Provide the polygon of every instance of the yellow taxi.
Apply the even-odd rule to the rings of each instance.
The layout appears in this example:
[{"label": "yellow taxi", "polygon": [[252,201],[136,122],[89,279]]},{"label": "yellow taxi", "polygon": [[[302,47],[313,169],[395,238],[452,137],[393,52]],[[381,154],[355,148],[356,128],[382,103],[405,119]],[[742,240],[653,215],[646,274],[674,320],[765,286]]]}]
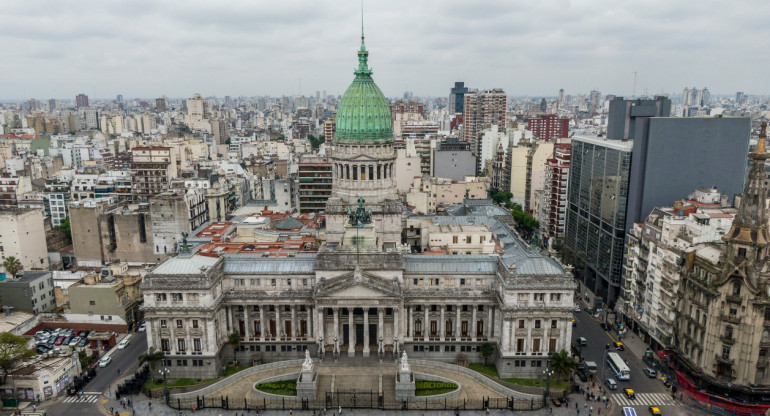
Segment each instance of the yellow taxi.
[{"label": "yellow taxi", "polygon": [[651,415],[657,416],[661,416],[662,414],[659,408],[655,406],[651,406],[648,408]]},{"label": "yellow taxi", "polygon": [[572,325],[573,327],[576,326],[577,322],[576,323],[576,319],[573,318],[572,321]]},{"label": "yellow taxi", "polygon": [[635,399],[635,393],[633,389],[629,388],[625,388],[623,391],[629,399]]},{"label": "yellow taxi", "polygon": [[616,349],[620,351],[624,351],[624,346],[622,342],[615,342],[614,345]]}]

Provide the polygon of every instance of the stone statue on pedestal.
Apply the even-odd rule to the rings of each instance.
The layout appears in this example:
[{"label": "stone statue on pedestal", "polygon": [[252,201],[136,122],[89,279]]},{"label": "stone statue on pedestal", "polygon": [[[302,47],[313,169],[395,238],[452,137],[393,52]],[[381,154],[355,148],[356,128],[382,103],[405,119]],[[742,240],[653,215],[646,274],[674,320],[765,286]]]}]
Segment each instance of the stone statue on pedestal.
[{"label": "stone statue on pedestal", "polygon": [[302,370],[305,371],[311,371],[313,366],[313,362],[310,356],[309,350],[305,350],[305,359],[302,365]]},{"label": "stone statue on pedestal", "polygon": [[400,371],[403,372],[408,372],[410,371],[410,367],[408,362],[408,358],[406,352],[407,351],[402,351]]}]

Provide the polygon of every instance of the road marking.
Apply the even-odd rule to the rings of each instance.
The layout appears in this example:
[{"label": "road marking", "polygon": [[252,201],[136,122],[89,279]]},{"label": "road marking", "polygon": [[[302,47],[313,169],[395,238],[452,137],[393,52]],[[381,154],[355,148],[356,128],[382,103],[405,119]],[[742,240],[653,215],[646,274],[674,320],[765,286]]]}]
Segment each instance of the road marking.
[{"label": "road marking", "polygon": [[679,405],[682,403],[674,400],[668,393],[637,393],[635,399],[630,399],[624,394],[619,393],[611,395],[612,399],[622,406],[633,406],[637,405],[650,406]]},{"label": "road marking", "polygon": [[63,402],[66,403],[96,403],[99,397],[99,395],[87,395],[83,396],[72,396],[65,398]]}]

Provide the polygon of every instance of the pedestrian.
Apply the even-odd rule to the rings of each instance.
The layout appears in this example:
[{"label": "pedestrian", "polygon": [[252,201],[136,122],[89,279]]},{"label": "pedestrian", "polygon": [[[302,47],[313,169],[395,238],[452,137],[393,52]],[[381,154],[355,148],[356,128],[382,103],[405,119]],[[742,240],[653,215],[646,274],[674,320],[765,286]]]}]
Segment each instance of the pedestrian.
[{"label": "pedestrian", "polygon": [[293,414],[293,410],[291,408],[289,411],[289,415],[292,415]]},{"label": "pedestrian", "polygon": [[152,404],[151,400],[149,403],[148,401],[148,409],[151,410]]},{"label": "pedestrian", "polygon": [[600,406],[597,410],[597,414],[600,415],[601,415],[601,408]]},{"label": "pedestrian", "polygon": [[580,414],[579,409],[577,409],[577,416],[581,415]]},{"label": "pedestrian", "polygon": [[114,409],[112,406],[110,409],[110,414],[113,414],[114,413]]},{"label": "pedestrian", "polygon": [[588,402],[584,403],[584,409],[587,409],[588,406],[587,403]]},{"label": "pedestrian", "polygon": [[[489,415],[490,411],[489,413],[489,409],[487,406],[486,411],[486,415]],[[424,410],[422,414],[424,416]]]},{"label": "pedestrian", "polygon": [[342,410],[341,406],[339,406],[338,413],[338,415],[342,415]]},{"label": "pedestrian", "polygon": [[37,411],[36,410],[36,405],[33,404],[32,409],[33,407],[33,412]]},{"label": "pedestrian", "polygon": [[579,410],[577,401],[576,400],[575,405],[576,409]]},{"label": "pedestrian", "polygon": [[325,407],[323,410],[323,416],[325,416],[327,412],[327,410]]}]

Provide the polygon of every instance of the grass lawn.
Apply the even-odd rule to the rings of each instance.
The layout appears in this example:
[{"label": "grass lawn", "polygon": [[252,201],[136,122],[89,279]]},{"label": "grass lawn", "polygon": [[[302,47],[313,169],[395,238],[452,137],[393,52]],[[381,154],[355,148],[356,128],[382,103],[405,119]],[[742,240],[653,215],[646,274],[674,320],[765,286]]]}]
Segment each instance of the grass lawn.
[{"label": "grass lawn", "polygon": [[[206,379],[184,378],[168,378],[168,388],[191,386],[213,382],[237,373],[249,367],[250,366],[240,366],[236,367],[227,367],[223,376],[216,379]],[[145,385],[145,389],[153,390],[163,388],[163,382],[161,378],[148,381]]]},{"label": "grass lawn", "polygon": [[438,395],[451,392],[456,390],[456,388],[447,388],[443,389],[430,389],[416,390],[415,393],[416,396],[429,396]]},{"label": "grass lawn", "polygon": [[[493,377],[512,384],[531,387],[545,387],[545,380],[539,379],[507,378],[500,378],[495,366],[491,364],[472,363],[469,364],[469,368],[480,373]],[[569,390],[570,386],[570,383],[566,381],[551,379],[550,384],[550,388],[558,390]]]},{"label": "grass lawn", "polygon": [[241,371],[245,369],[249,368],[249,366],[243,366],[231,367],[229,366],[225,368],[224,375],[223,377],[228,377]]},{"label": "grass lawn", "polygon": [[296,380],[284,380],[286,381],[271,382],[258,384],[254,387],[259,390],[271,394],[289,396],[296,396]]}]

